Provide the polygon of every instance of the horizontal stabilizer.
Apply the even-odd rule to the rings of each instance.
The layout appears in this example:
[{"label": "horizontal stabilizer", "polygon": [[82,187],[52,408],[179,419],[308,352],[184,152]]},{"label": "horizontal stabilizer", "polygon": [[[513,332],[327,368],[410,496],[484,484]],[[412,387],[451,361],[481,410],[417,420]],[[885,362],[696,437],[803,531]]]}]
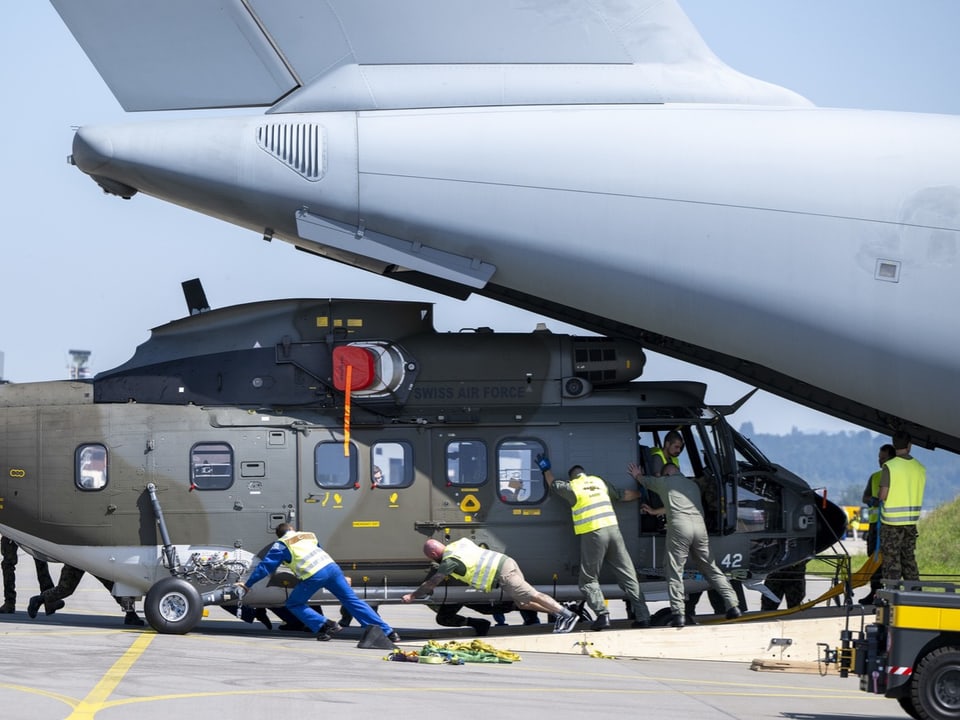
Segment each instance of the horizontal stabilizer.
[{"label": "horizontal stabilizer", "polygon": [[158,2],[119,0],[92,0],[79,3],[68,0],[51,0],[61,17],[124,109],[130,111],[161,110],[271,105],[298,85],[298,81],[258,22],[240,0],[213,3],[208,0],[165,0]]},{"label": "horizontal stabilizer", "polygon": [[810,104],[795,93],[735,72],[715,57],[675,0],[491,0],[481,3],[452,3],[447,0],[284,0],[164,0],[160,2],[120,0],[50,0],[123,107],[129,111],[274,105],[285,97],[277,111],[294,112],[492,105],[695,102],[790,105]]}]

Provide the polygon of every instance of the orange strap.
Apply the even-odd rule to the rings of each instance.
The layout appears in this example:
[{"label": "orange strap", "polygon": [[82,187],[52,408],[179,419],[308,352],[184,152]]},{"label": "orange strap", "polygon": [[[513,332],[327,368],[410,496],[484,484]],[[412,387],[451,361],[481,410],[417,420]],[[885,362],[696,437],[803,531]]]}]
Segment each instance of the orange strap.
[{"label": "orange strap", "polygon": [[349,457],[350,432],[351,414],[351,404],[352,364],[347,364],[345,371],[345,394],[344,417],[344,456]]}]

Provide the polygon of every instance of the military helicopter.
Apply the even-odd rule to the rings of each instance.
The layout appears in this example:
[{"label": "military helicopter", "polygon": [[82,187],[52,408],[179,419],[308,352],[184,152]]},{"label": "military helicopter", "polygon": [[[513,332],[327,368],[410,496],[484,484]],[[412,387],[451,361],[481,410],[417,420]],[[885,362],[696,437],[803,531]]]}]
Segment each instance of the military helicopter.
[{"label": "military helicopter", "polygon": [[[454,333],[435,332],[430,303],[339,299],[286,299],[200,311],[156,328],[127,363],[87,380],[0,385],[0,531],[36,556],[67,563],[114,582],[114,594],[143,597],[146,619],[158,632],[183,634],[197,626],[205,606],[237,604],[233,586],[275,539],[274,529],[284,521],[312,531],[347,573],[360,597],[378,604],[395,602],[422,582],[429,567],[421,551],[426,537],[450,541],[463,536],[515,557],[531,583],[560,600],[578,599],[578,545],[570,525],[570,506],[549,493],[534,458],[547,452],[558,469],[576,463],[622,487],[635,486],[624,470],[630,461],[643,461],[669,430],[679,430],[685,441],[683,471],[704,480],[708,525],[716,557],[726,572],[749,583],[825,549],[843,532],[845,514],[734,431],[723,416],[734,408],[707,408],[701,382],[638,382],[645,361],[641,347],[630,340],[557,334],[545,329],[505,334],[482,328]],[[621,527],[650,599],[665,598],[663,526],[632,502],[618,505]],[[255,607],[281,606],[296,578],[280,571],[241,600]],[[436,589],[431,604],[502,602],[497,589],[487,595],[453,582]],[[608,598],[621,597],[618,586],[603,585]],[[703,589],[691,576],[689,590]]]}]

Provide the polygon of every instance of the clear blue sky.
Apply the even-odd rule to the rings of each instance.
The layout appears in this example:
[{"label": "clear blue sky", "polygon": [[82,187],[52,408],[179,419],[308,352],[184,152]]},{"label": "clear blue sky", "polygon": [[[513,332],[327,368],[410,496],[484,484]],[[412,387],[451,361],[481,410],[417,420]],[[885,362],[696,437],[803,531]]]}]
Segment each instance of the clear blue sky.
[{"label": "clear blue sky", "polygon": [[[436,325],[441,331],[486,325],[500,331],[531,331],[539,318],[480,298],[461,303],[298,253],[283,242],[267,243],[248,231],[143,196],[127,201],[105,196],[89,178],[66,164],[75,125],[137,121],[145,116],[126,116],[50,5],[42,0],[12,3],[0,28],[0,65],[3,69],[2,198],[3,255],[0,261],[0,351],[5,353],[4,377],[16,383],[64,378],[71,348],[92,350],[91,367],[96,372],[124,363],[154,327],[186,314],[179,283],[200,276],[213,307],[281,297],[358,297],[436,301]],[[680,0],[713,52],[739,71],[795,90],[822,106],[960,114],[960,46],[955,39],[960,23],[959,0]],[[733,417],[734,425],[751,420],[758,432],[786,433],[795,427],[805,431],[846,429],[853,426],[760,393]],[[729,404],[751,388],[698,368],[649,353],[646,376],[651,379],[694,379],[709,382],[708,401]],[[571,329],[549,321],[555,332]]]}]

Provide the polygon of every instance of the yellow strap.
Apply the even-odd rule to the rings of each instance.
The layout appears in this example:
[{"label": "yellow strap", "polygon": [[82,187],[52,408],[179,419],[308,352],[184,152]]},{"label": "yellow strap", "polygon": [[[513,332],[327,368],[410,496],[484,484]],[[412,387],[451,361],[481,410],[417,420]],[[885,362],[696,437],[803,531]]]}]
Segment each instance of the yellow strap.
[{"label": "yellow strap", "polygon": [[[736,622],[744,620],[754,621],[753,620],[779,617],[808,609],[820,603],[840,595],[845,591],[845,582],[840,582],[827,590],[819,597],[792,608],[743,615],[736,620],[708,621],[704,624],[711,624],[719,622]],[[851,588],[858,588],[868,584],[875,571],[882,566],[882,557],[878,551],[869,556],[861,568],[851,575],[850,582]]]},{"label": "yellow strap", "polygon": [[574,644],[575,647],[580,647],[583,654],[593,658],[608,659],[617,659],[617,656],[607,655],[596,649],[590,649],[593,647],[593,643],[585,640]]}]

